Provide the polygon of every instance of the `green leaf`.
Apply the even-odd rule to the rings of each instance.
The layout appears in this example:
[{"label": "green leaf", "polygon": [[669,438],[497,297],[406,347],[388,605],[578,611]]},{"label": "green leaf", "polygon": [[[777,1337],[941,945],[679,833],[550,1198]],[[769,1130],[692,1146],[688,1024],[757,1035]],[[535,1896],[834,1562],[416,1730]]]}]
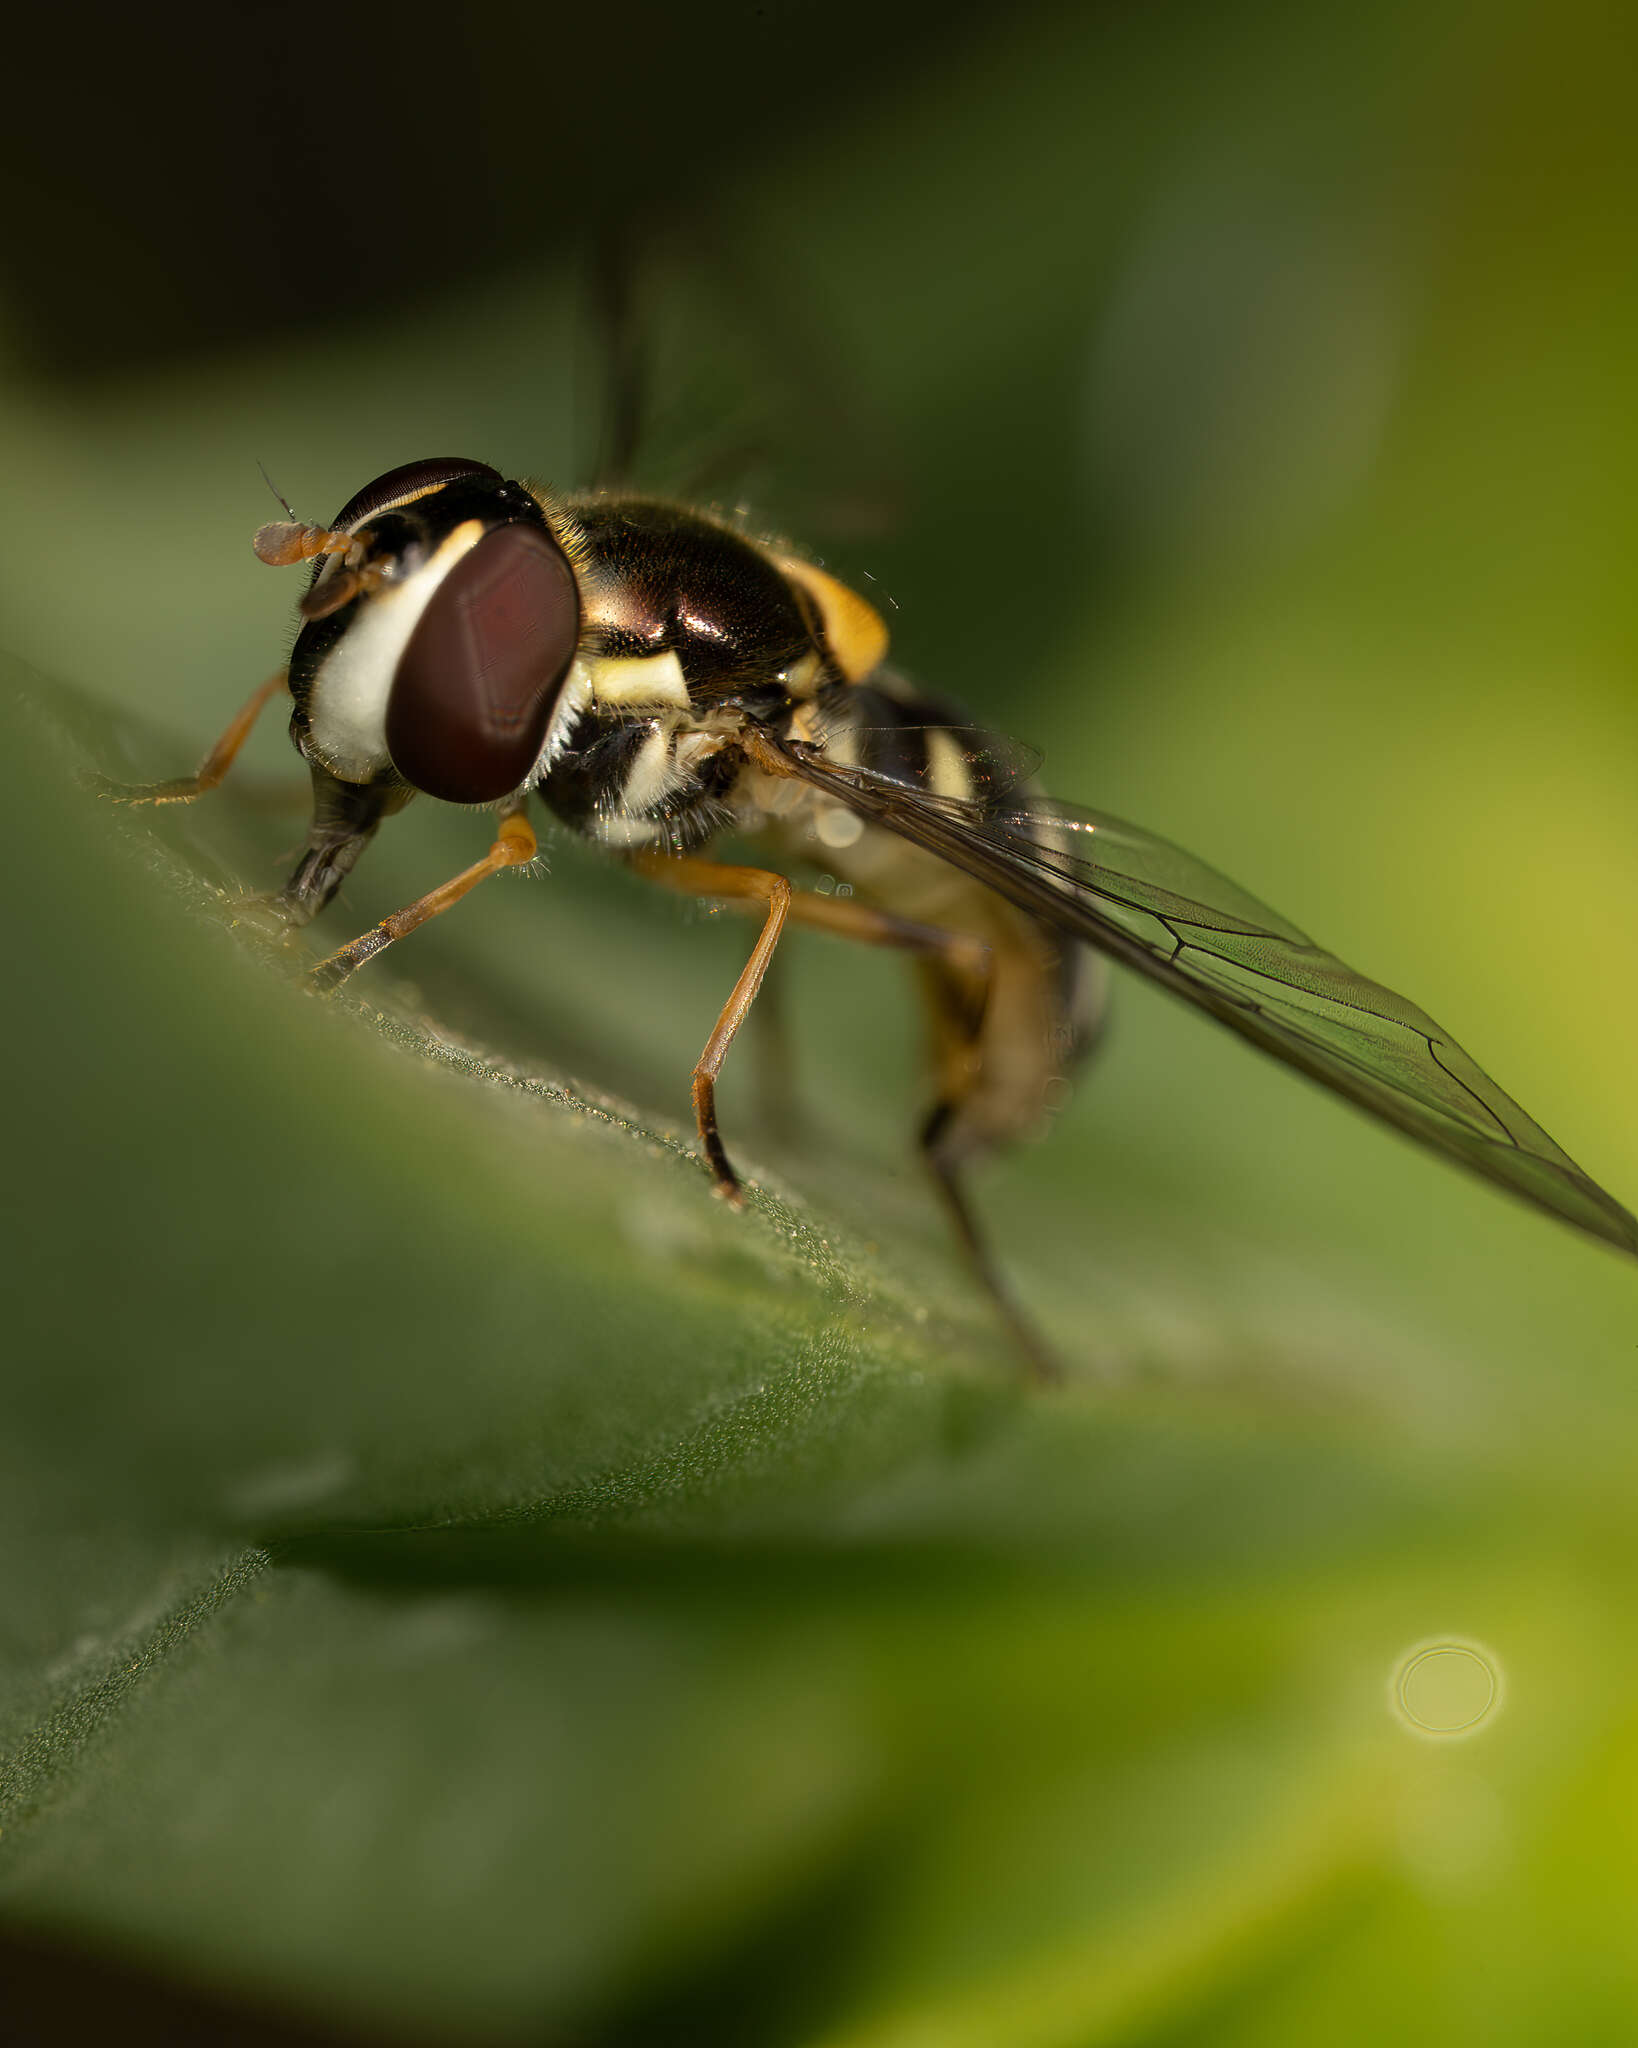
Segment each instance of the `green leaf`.
[{"label": "green leaf", "polygon": [[[1067,1361],[1063,1392],[1027,1398],[911,1164],[919,1060],[900,967],[800,934],[789,944],[799,1136],[765,1110],[752,1045],[724,1077],[725,1128],[756,1189],[744,1216],[713,1203],[687,1127],[687,1072],[747,947],[746,926],[661,900],[572,842],[549,843],[550,876],[494,882],[326,1005],[237,910],[286,870],[306,816],[299,767],[267,731],[228,790],[187,812],[113,812],[80,779],[179,773],[273,659],[290,593],[244,547],[266,508],[252,453],[317,517],[388,466],[442,446],[564,477],[577,399],[560,278],[535,276],[186,376],[6,393],[0,563],[8,637],[95,696],[20,676],[0,729],[0,826],[8,885],[6,1363],[0,1411],[0,1918],[236,2001],[405,2039],[830,2048],[1257,2048],[1402,2039],[1626,2047],[1635,2032],[1634,1280],[1617,1262],[1460,1179],[1142,989],[1118,986],[1110,1045],[1049,1140],[980,1177],[1004,1263]],[[850,127],[800,135],[725,190],[773,329],[783,276],[840,328],[845,377],[894,425],[905,530],[819,546],[894,602],[895,645],[929,684],[1046,751],[1051,788],[1170,834],[1439,1016],[1615,1195],[1638,1189],[1630,619],[1631,493],[1609,441],[1627,394],[1625,67],[1577,9],[1461,23],[1391,9],[1342,34],[1325,9],[1005,25]],[[314,944],[334,944],[470,860],[475,821],[420,804],[384,833]],[[1398,1675],[1420,1644],[1482,1645],[1500,1700],[1463,1741],[1412,1723]],[[745,346],[677,345],[732,394],[759,381]],[[721,439],[712,398],[680,406],[694,440]]]},{"label": "green leaf", "polygon": [[[980,1302],[962,1302],[879,1169],[847,1172],[848,1220],[775,1178],[737,1218],[720,1208],[677,1131],[435,1022],[419,991],[382,975],[370,1001],[322,1003],[239,917],[234,884],[274,826],[245,798],[193,817],[112,810],[75,780],[164,748],[39,685],[11,706],[7,832],[21,989],[8,1047],[25,1196],[9,1220],[20,1358],[0,1454],[33,1569],[7,1575],[0,1897],[21,1924],[108,1943],[256,1999],[481,2040],[539,2025],[639,2025],[701,2009],[761,2015],[767,2038],[874,2044],[1111,2041],[1214,1998],[1367,1910],[1402,1857],[1404,1786],[1420,1759],[1381,1708],[1386,1674],[1494,1515],[1476,1475],[1388,1440],[1359,1403],[1250,1377],[1226,1405],[1128,1385],[1026,1401]],[[514,1031],[506,938],[461,960],[468,1015]],[[803,1969],[814,1926],[836,1945],[832,1971]],[[1289,1311],[1272,1292],[1248,1364]]]}]

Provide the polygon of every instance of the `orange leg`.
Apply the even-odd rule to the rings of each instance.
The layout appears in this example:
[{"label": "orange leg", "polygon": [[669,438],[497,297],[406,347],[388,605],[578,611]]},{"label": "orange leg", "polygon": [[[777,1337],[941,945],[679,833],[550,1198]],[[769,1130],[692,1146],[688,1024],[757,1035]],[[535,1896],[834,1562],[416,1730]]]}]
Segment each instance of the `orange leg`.
[{"label": "orange leg", "polygon": [[[788,915],[791,922],[860,943],[883,946],[941,958],[956,966],[982,974],[988,965],[988,947],[977,937],[899,918],[852,899],[793,890]],[[746,894],[731,895],[712,879],[724,874],[764,872],[730,869],[705,859],[638,853],[626,856],[627,864],[646,878],[690,896],[721,899],[729,908],[753,911],[763,898]]]},{"label": "orange leg", "polygon": [[[850,899],[793,891],[777,919],[771,906],[763,935],[696,1072],[695,1097],[702,1138],[722,1192],[738,1206],[737,1181],[724,1185],[724,1173],[731,1175],[716,1127],[713,1094],[707,1081],[702,1105],[701,1074],[715,1051],[711,1081],[761,979],[784,921],[799,923],[859,942],[901,948],[927,959],[928,995],[934,1030],[940,1099],[921,1131],[921,1146],[937,1191],[975,1278],[991,1299],[1019,1351],[1030,1379],[1043,1386],[1062,1379],[1058,1360],[1016,1300],[996,1266],[960,1179],[960,1158],[947,1155],[939,1142],[956,1110],[978,1081],[980,1069],[975,1046],[988,998],[994,964],[989,946],[973,935],[909,922]],[[749,910],[771,899],[768,886],[783,879],[760,870],[726,868],[704,859],[635,853],[628,864],[649,879],[691,895],[720,899],[731,907]]]},{"label": "orange leg", "polygon": [[733,1039],[756,997],[786,921],[795,891],[787,878],[768,870],[723,865],[696,857],[635,854],[629,863],[646,877],[690,895],[711,897],[735,904],[766,904],[763,928],[695,1067],[692,1090],[697,1126],[718,1194],[736,1208],[744,1206],[741,1184],[723,1148],[715,1108],[715,1084]]},{"label": "orange leg", "polygon": [[[789,920],[861,944],[891,947],[925,957],[937,957],[958,972],[965,969],[981,979],[987,971],[988,948],[976,937],[902,919],[849,899],[798,891],[792,897]],[[777,963],[765,978],[755,1013],[764,1030],[760,1047],[762,1122],[789,1145],[800,1126],[790,1089],[791,1060],[785,1003]],[[725,907],[756,910],[755,902],[730,903]]]},{"label": "orange leg", "polygon": [[987,950],[975,939],[898,919],[853,901],[794,891],[788,879],[769,870],[729,866],[695,857],[634,853],[627,863],[648,879],[691,896],[712,898],[749,912],[765,904],[764,928],[701,1056],[693,1076],[693,1099],[699,1133],[719,1193],[736,1207],[743,1205],[740,1184],[722,1144],[715,1108],[715,1084],[729,1048],[762,983],[785,923],[791,920],[865,943],[887,945],[982,965]]},{"label": "orange leg", "polygon": [[190,802],[221,784],[267,703],[287,689],[286,671],[281,670],[260,685],[214,744],[195,775],[148,785],[125,785],[103,780],[100,784],[101,793],[116,801],[136,805]]},{"label": "orange leg", "polygon": [[357,969],[394,942],[453,906],[483,880],[507,867],[527,863],[537,852],[536,834],[521,809],[501,817],[496,838],[487,855],[466,870],[370,929],[310,970],[309,983],[326,994],[337,988]]}]

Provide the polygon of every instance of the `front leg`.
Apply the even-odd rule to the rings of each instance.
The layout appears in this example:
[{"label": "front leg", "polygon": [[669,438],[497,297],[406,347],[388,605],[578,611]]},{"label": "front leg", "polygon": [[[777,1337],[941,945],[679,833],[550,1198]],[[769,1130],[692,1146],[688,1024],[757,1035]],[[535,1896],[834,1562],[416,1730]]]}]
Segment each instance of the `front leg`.
[{"label": "front leg", "polygon": [[193,801],[221,784],[268,702],[288,689],[286,672],[282,669],[259,686],[212,747],[195,775],[148,785],[124,785],[99,777],[99,792],[115,801],[133,805],[159,805]]},{"label": "front leg", "polygon": [[312,987],[326,993],[333,991],[357,969],[400,938],[449,909],[481,881],[507,867],[526,864],[537,854],[537,838],[521,806],[502,814],[496,829],[496,836],[486,856],[451,879],[379,923],[314,967],[309,977]]}]

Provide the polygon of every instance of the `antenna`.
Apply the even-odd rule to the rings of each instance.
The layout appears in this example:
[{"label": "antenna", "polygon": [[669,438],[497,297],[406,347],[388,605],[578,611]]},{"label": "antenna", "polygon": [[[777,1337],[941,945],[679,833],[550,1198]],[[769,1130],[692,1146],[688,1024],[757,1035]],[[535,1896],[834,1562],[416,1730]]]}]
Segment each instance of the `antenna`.
[{"label": "antenna", "polygon": [[258,457],[257,466],[259,471],[272,494],[284,510],[292,524],[301,524],[289,502],[273,482],[265,466]]}]

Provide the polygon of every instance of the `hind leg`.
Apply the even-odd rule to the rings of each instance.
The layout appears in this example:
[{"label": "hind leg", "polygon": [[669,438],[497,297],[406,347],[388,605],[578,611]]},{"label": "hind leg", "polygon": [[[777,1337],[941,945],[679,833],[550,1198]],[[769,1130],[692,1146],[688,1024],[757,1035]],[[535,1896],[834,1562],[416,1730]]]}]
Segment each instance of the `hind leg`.
[{"label": "hind leg", "polygon": [[1060,1383],[1064,1375],[1059,1360],[1002,1275],[970,1201],[961,1173],[961,1160],[951,1157],[939,1142],[949,1126],[955,1106],[942,1100],[926,1118],[919,1137],[923,1155],[972,1275],[991,1300],[1023,1358],[1028,1376],[1040,1386]]},{"label": "hind leg", "polygon": [[937,1096],[919,1132],[923,1156],[974,1277],[991,1298],[1037,1383],[1053,1383],[1062,1377],[1057,1359],[1002,1277],[967,1192],[964,1170],[982,1156],[1037,1131],[1071,1067],[1095,1040],[1102,1021],[1103,976],[1083,955],[1063,957],[1035,926],[1008,913],[989,922],[983,967],[949,959],[920,962]]},{"label": "hind leg", "polygon": [[942,963],[927,963],[922,974],[938,1096],[918,1131],[923,1158],[973,1277],[990,1298],[1024,1360],[1029,1377],[1038,1384],[1056,1384],[1063,1376],[1058,1360],[1002,1276],[968,1194],[962,1171],[969,1161],[1013,1134],[1003,1127],[1012,1119],[984,1113],[984,1039],[994,977],[988,970],[978,975],[953,972]]}]

